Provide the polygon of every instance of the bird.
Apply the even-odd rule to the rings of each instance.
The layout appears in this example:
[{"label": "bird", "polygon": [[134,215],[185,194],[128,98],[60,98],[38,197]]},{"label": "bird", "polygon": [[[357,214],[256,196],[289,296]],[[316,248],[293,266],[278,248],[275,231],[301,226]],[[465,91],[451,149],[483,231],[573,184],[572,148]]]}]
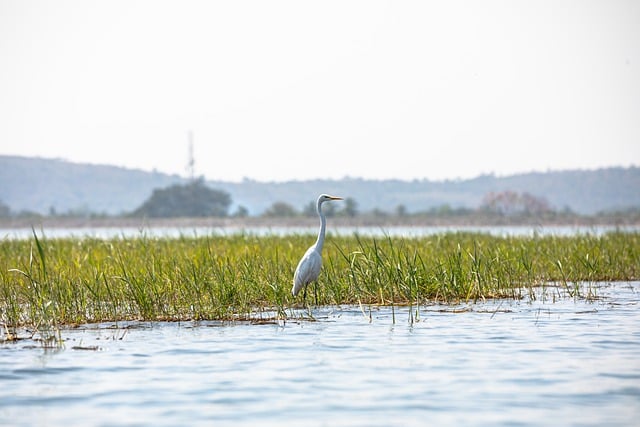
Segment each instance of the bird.
[{"label": "bird", "polygon": [[292,295],[295,296],[304,288],[304,299],[306,302],[306,288],[309,283],[316,282],[320,272],[322,264],[322,259],[321,254],[325,238],[326,222],[326,218],[322,211],[322,204],[327,201],[340,200],[344,198],[323,194],[318,196],[316,209],[320,220],[320,226],[316,242],[308,249],[300,260],[295,271],[293,280]]}]

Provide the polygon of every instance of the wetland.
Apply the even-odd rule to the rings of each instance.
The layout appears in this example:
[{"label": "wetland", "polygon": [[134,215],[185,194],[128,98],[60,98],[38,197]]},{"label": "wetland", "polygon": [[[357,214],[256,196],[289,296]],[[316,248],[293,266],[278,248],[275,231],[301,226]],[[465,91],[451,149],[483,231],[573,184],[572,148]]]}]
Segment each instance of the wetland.
[{"label": "wetland", "polygon": [[290,296],[291,280],[296,262],[316,236],[304,230],[291,233],[180,233],[169,236],[139,230],[139,234],[51,236],[40,231],[0,241],[0,311],[3,331],[0,335],[0,422],[4,425],[176,425],[188,422],[192,425],[279,425],[286,423],[313,425],[408,425],[441,424],[488,425],[633,425],[640,414],[640,361],[639,300],[640,233],[635,230],[604,229],[569,233],[448,230],[418,234],[328,232],[323,255],[323,268],[317,287],[310,288],[307,301]]}]

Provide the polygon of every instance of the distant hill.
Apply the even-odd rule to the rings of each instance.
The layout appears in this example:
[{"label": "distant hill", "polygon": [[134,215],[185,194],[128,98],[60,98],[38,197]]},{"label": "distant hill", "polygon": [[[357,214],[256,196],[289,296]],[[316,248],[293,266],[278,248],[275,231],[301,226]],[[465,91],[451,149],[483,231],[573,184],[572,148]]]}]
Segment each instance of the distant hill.
[{"label": "distant hill", "polygon": [[165,187],[184,180],[178,176],[134,170],[111,166],[73,163],[64,160],[7,156],[0,156],[0,200],[9,206],[15,212],[26,210],[46,214],[52,209],[60,213],[70,210],[117,214],[134,209],[150,196],[154,188]]},{"label": "distant hill", "polygon": [[[487,175],[467,180],[431,181],[373,180],[354,178],[281,182],[262,182],[247,180],[239,183],[208,181],[208,186],[228,192],[232,199],[231,213],[240,205],[248,209],[250,215],[258,215],[277,201],[285,201],[299,210],[316,198],[317,194],[325,192],[352,198],[357,202],[358,210],[364,212],[378,209],[392,212],[401,204],[410,212],[423,211],[446,204],[452,207],[478,207],[487,192],[507,191],[527,192],[535,196],[545,198],[554,209],[568,208],[577,213],[588,214],[640,206],[640,167],[623,168],[616,167],[594,170],[551,171],[544,173],[528,173],[502,177]],[[11,156],[0,156],[0,200],[15,212],[28,211],[46,214],[53,210],[59,213],[71,211],[102,213],[113,215],[131,211],[140,206],[151,194],[153,189],[186,182],[185,177],[111,166],[73,163],[58,159],[31,158]]]}]

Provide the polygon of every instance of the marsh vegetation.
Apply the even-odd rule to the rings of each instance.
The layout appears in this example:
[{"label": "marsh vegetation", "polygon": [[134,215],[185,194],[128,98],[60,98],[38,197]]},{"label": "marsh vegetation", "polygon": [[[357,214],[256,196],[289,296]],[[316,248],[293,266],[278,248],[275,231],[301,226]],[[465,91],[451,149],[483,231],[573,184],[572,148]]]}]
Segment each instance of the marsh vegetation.
[{"label": "marsh vegetation", "polygon": [[[32,240],[0,240],[0,316],[7,329],[19,326],[54,330],[60,325],[125,320],[249,319],[260,313],[275,313],[280,318],[286,318],[303,305],[302,299],[291,295],[292,276],[298,259],[316,236],[305,234],[274,236],[238,235],[168,238],[153,238],[142,233],[139,237],[106,239],[84,238],[49,239],[34,232]],[[600,235],[501,237],[478,233],[455,232],[416,238],[348,236],[328,236],[323,255],[324,263],[317,287],[310,289],[308,303],[322,305],[360,304],[365,305],[414,305],[430,301],[445,302],[474,301],[491,298],[520,298],[534,287],[556,285],[577,297],[590,292],[576,286],[579,282],[634,280],[640,278],[640,232],[613,232]]]}]

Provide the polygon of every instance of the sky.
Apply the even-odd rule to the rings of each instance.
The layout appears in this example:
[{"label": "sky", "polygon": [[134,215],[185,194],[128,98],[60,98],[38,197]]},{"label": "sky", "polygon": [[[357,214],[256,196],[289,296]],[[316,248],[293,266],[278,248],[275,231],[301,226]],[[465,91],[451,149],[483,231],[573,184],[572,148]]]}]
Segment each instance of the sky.
[{"label": "sky", "polygon": [[195,174],[211,180],[236,181],[251,179],[262,181],[357,178],[376,179],[465,179],[484,174],[508,175],[535,171],[640,166],[640,2],[636,0],[375,1],[238,0],[228,1],[157,0],[95,1],[0,0],[0,155],[34,156],[188,175],[190,132]]}]

